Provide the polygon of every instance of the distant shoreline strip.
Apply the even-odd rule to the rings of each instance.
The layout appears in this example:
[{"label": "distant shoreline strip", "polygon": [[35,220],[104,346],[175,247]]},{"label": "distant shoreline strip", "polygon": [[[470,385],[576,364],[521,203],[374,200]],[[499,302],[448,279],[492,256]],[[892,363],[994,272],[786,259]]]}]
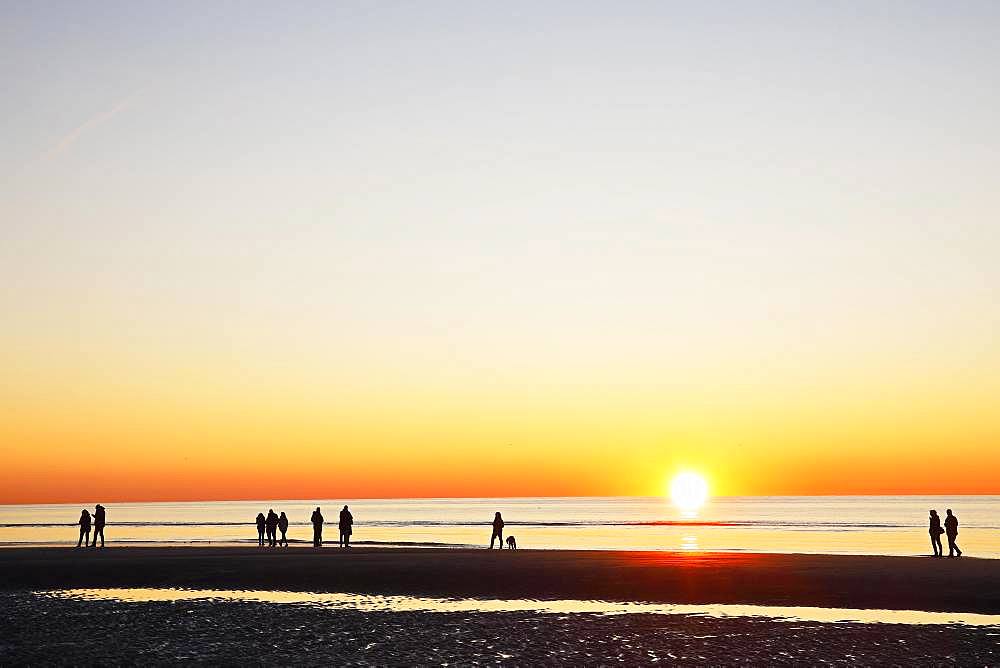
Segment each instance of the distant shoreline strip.
[{"label": "distant shoreline strip", "polygon": [[[857,523],[810,522],[796,521],[699,521],[665,520],[661,521],[631,522],[627,521],[611,522],[570,522],[550,521],[524,522],[508,521],[505,526],[538,527],[721,527],[839,529],[910,529],[923,527],[923,524]],[[457,522],[425,520],[377,520],[365,522],[354,522],[357,526],[405,528],[410,527],[490,527],[491,522]],[[255,521],[237,522],[137,522],[108,522],[106,526],[131,527],[233,527],[255,526]],[[61,522],[57,523],[0,523],[0,528],[52,528],[77,526],[78,522]],[[288,526],[309,527],[310,522],[290,522]],[[981,528],[992,529],[998,527],[986,525],[967,525],[963,528]]]}]

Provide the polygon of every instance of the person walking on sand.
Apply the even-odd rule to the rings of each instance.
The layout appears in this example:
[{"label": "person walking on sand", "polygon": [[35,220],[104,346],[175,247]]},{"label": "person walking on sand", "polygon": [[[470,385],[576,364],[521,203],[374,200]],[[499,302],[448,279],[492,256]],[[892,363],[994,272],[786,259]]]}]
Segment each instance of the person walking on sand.
[{"label": "person walking on sand", "polygon": [[489,549],[493,549],[494,540],[499,540],[499,549],[503,550],[503,529],[505,525],[500,512],[496,512],[492,525],[492,532],[490,545]]},{"label": "person walking on sand", "polygon": [[258,533],[258,547],[263,547],[265,544],[265,539],[266,519],[263,513],[258,513],[256,520],[256,525]]},{"label": "person walking on sand", "polygon": [[953,514],[951,509],[946,509],[946,518],[944,524],[949,547],[949,558],[957,556],[962,557],[962,552],[956,542],[958,531],[958,522],[957,517]]},{"label": "person walking on sand", "polygon": [[106,521],[105,514],[105,508],[100,504],[96,504],[94,515],[94,535],[91,547],[96,548],[98,536],[100,536],[102,549],[104,546],[104,529]]},{"label": "person walking on sand", "polygon": [[345,548],[350,548],[350,538],[352,534],[353,517],[346,504],[339,513],[339,522],[338,526],[340,535],[339,542],[340,547]]},{"label": "person walking on sand", "polygon": [[266,530],[268,543],[269,547],[276,547],[277,541],[277,535],[278,515],[270,508],[266,520]]},{"label": "person walking on sand", "polygon": [[282,511],[279,517],[277,526],[281,533],[281,537],[277,544],[285,546],[283,547],[288,547],[288,541],[286,534],[289,524],[288,519],[284,511]]},{"label": "person walking on sand", "polygon": [[79,537],[77,547],[88,547],[91,528],[91,516],[88,510],[83,509],[78,522],[79,526]]},{"label": "person walking on sand", "polygon": [[929,510],[929,533],[934,557],[940,557],[944,554],[940,536],[944,531],[941,525],[940,518],[936,510]]},{"label": "person walking on sand", "polygon": [[322,534],[324,519],[318,506],[311,515],[311,522],[313,526],[313,547],[318,548],[322,546]]}]

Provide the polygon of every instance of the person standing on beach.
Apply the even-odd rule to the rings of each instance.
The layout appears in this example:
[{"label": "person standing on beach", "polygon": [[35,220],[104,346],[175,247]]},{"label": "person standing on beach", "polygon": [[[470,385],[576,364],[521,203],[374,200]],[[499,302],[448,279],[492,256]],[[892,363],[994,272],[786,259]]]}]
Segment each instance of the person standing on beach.
[{"label": "person standing on beach", "polygon": [[339,542],[340,547],[346,548],[350,548],[350,538],[352,534],[353,517],[346,504],[339,513],[339,525],[338,525],[340,537]]},{"label": "person standing on beach", "polygon": [[962,556],[962,552],[957,545],[956,540],[958,533],[958,522],[957,517],[953,514],[951,509],[946,509],[946,518],[944,524],[949,546],[949,558],[956,556]]},{"label": "person standing on beach", "polygon": [[263,547],[265,544],[265,537],[266,519],[263,513],[258,513],[256,520],[256,525],[258,533],[258,547]]},{"label": "person standing on beach", "polygon": [[94,533],[93,540],[91,547],[96,548],[98,536],[100,536],[102,549],[104,546],[104,529],[106,521],[105,518],[105,508],[98,503],[95,508],[94,516]]},{"label": "person standing on beach", "polygon": [[490,547],[489,549],[493,549],[494,540],[499,540],[499,549],[503,550],[503,529],[505,525],[500,512],[496,512],[492,525],[492,531]]},{"label": "person standing on beach", "polygon": [[81,547],[81,542],[83,547],[89,546],[89,540],[91,528],[91,516],[88,510],[83,509],[78,523],[79,525],[79,536],[77,548]]},{"label": "person standing on beach", "polygon": [[929,531],[934,557],[940,557],[944,554],[940,536],[944,531],[941,525],[940,518],[936,510],[929,510]]},{"label": "person standing on beach", "polygon": [[277,536],[278,515],[270,508],[266,520],[266,530],[268,543],[269,547],[276,547],[277,541]]},{"label": "person standing on beach", "polygon": [[312,514],[311,519],[313,527],[313,547],[317,548],[322,546],[322,532],[324,519],[318,506]]},{"label": "person standing on beach", "polygon": [[284,511],[282,511],[278,519],[278,528],[281,533],[281,537],[277,544],[288,547],[288,541],[286,534],[289,523],[286,515]]}]

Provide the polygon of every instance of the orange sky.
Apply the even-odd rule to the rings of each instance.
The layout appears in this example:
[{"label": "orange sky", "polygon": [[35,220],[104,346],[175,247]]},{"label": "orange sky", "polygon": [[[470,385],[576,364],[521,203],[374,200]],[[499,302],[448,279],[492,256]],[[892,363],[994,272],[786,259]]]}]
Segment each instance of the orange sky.
[{"label": "orange sky", "polygon": [[827,368],[820,377],[789,368],[688,371],[690,379],[637,371],[638,363],[621,372],[591,367],[592,375],[555,366],[508,370],[477,384],[478,375],[407,367],[411,374],[350,368],[309,368],[293,356],[284,370],[243,367],[239,358],[210,368],[180,368],[150,353],[142,365],[119,349],[74,370],[54,359],[28,367],[10,360],[20,383],[5,385],[0,438],[7,444],[0,496],[2,503],[269,498],[329,498],[425,496],[642,495],[663,493],[670,474],[684,467],[705,473],[715,494],[998,493],[998,422],[988,398],[1000,390],[993,379],[981,380],[975,370],[944,385],[904,374],[903,369],[870,368],[873,377],[855,382],[850,372]]}]

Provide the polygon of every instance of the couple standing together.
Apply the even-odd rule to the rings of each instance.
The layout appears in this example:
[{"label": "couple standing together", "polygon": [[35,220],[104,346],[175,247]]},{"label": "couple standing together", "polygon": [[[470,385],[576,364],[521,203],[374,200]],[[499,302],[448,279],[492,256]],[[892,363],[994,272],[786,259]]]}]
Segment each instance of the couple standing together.
[{"label": "couple standing together", "polygon": [[[77,547],[97,547],[97,537],[100,536],[102,549],[104,545],[105,508],[101,505],[97,503],[92,517],[87,509],[83,509],[78,523],[80,532]],[[92,545],[90,542],[90,537],[92,518],[93,516],[94,536]]]},{"label": "couple standing together", "polygon": [[929,531],[934,557],[939,557],[943,556],[943,549],[940,537],[942,533],[946,534],[948,540],[949,550],[949,557],[961,556],[962,552],[959,548],[956,542],[958,531],[958,520],[950,508],[945,511],[947,516],[944,522],[944,528],[942,528],[940,518],[937,513],[937,511],[933,509],[929,511]]},{"label": "couple standing together", "polygon": [[[350,548],[350,538],[353,532],[353,516],[346,504],[340,512],[338,526],[340,536],[339,543],[339,547]],[[322,535],[324,520],[320,507],[317,507],[310,517],[314,532],[313,539],[313,547],[321,547],[323,542]]]}]

